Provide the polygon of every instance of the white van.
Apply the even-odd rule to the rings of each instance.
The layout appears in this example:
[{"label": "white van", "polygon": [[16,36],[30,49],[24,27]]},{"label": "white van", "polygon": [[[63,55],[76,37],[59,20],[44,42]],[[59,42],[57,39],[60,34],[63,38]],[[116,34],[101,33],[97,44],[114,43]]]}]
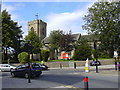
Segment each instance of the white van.
[{"label": "white van", "polygon": [[16,67],[16,66],[8,64],[0,64],[0,71],[10,71],[15,69]]}]

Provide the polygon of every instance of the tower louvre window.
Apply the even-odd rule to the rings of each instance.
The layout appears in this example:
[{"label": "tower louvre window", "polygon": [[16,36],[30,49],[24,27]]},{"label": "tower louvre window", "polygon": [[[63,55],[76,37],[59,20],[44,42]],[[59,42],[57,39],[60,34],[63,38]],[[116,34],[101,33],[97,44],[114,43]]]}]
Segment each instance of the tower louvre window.
[{"label": "tower louvre window", "polygon": [[34,29],[35,28],[31,27],[31,31],[34,31]]}]

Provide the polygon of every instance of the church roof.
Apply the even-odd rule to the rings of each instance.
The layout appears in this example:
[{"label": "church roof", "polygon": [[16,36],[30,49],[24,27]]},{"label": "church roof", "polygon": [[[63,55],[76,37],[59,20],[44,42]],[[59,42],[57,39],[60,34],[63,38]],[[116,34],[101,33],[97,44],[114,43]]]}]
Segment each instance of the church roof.
[{"label": "church roof", "polygon": [[[71,41],[78,41],[80,38],[81,34],[72,34],[73,40]],[[49,44],[50,40],[50,37],[45,37],[43,40],[43,41],[45,44]]]}]

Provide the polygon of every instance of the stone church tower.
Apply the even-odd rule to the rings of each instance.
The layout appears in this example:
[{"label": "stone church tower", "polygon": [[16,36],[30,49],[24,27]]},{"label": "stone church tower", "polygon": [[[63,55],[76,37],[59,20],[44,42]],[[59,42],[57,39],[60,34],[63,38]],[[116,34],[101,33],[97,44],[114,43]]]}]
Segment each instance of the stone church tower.
[{"label": "stone church tower", "polygon": [[45,38],[46,36],[46,31],[47,23],[41,20],[38,19],[28,22],[28,31],[34,30],[38,35],[39,36],[41,40]]}]

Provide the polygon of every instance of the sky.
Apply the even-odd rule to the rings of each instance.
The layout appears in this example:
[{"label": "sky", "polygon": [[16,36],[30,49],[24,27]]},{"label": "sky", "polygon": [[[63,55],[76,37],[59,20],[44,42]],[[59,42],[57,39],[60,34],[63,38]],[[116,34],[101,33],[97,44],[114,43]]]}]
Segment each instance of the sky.
[{"label": "sky", "polygon": [[86,24],[85,23],[83,20],[84,15],[86,15],[88,11],[88,8],[92,6],[94,4],[94,0],[93,2],[75,2],[60,2],[60,0],[56,2],[39,2],[35,0],[37,2],[3,2],[2,5],[2,10],[6,9],[11,16],[12,20],[13,20],[19,23],[17,24],[22,26],[23,33],[24,32],[23,36],[25,37],[28,33],[28,28],[27,24],[29,20],[30,21],[37,19],[37,17],[35,16],[38,12],[38,18],[46,22],[47,24],[47,36],[49,36],[50,32],[54,30],[62,30],[67,33],[67,32],[71,30],[73,34],[78,33],[83,34],[81,35],[86,35],[87,33],[87,31],[82,29],[82,25]]}]

